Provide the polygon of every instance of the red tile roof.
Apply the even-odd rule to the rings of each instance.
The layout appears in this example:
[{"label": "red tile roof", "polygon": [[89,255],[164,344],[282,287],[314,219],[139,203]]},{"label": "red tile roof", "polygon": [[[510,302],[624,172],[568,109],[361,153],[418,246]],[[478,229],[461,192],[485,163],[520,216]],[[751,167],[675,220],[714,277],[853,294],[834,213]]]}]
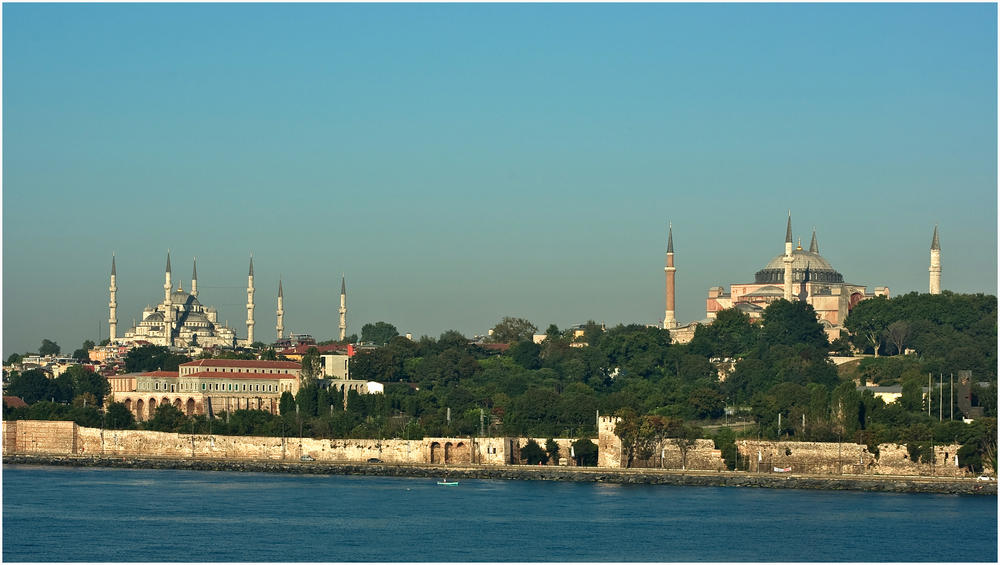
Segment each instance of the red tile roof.
[{"label": "red tile roof", "polygon": [[294,380],[298,378],[296,374],[284,373],[241,373],[219,372],[210,372],[204,371],[190,374],[185,377],[231,379],[255,379],[259,380],[280,379],[285,379]]},{"label": "red tile roof", "polygon": [[20,397],[14,396],[4,396],[3,400],[6,405],[11,408],[27,407],[28,406]]},{"label": "red tile roof", "polygon": [[310,348],[315,347],[319,353],[330,353],[338,351],[345,351],[348,346],[346,345],[335,344],[323,345],[312,345],[304,344],[296,347],[282,350],[277,352],[280,355],[303,355],[307,353]]},{"label": "red tile roof", "polygon": [[153,371],[151,372],[143,373],[139,376],[165,377],[179,377],[179,371]]},{"label": "red tile roof", "polygon": [[224,359],[203,359],[181,364],[182,367],[215,367],[261,369],[301,369],[301,364],[288,361],[272,361],[250,360]]}]

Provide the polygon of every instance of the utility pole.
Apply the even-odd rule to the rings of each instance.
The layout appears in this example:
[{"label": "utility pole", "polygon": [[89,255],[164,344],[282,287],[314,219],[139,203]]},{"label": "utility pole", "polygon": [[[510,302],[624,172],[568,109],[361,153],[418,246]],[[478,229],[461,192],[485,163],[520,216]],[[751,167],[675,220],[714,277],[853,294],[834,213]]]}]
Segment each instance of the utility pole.
[{"label": "utility pole", "polygon": [[939,422],[943,420],[943,374],[939,373]]},{"label": "utility pole", "polygon": [[950,413],[951,411],[950,419],[954,421],[954,375],[955,374],[951,373],[950,394]]},{"label": "utility pole", "polygon": [[928,372],[928,381],[927,404],[927,413],[929,417],[931,414],[931,405],[930,407],[931,402],[932,386],[932,374]]}]

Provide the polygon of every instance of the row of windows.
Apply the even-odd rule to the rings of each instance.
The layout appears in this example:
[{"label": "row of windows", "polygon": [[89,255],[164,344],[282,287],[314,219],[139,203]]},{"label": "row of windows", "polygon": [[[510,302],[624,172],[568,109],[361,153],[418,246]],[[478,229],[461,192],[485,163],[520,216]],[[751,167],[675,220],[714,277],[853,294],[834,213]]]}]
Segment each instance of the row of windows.
[{"label": "row of windows", "polygon": [[182,372],[184,374],[190,374],[203,371],[208,372],[229,372],[263,374],[290,374],[289,370],[266,369],[266,370],[233,368],[229,368],[228,371],[224,368],[209,367],[205,369],[193,367],[191,368],[184,368]]},{"label": "row of windows", "polygon": [[[206,391],[225,391],[248,392],[276,392],[279,390],[278,385],[249,384],[215,383],[201,383],[201,390]],[[152,390],[174,391],[174,385],[169,385],[165,383],[155,382]],[[194,383],[181,383],[180,390],[194,390]],[[150,390],[149,383],[142,383],[139,390]]]}]

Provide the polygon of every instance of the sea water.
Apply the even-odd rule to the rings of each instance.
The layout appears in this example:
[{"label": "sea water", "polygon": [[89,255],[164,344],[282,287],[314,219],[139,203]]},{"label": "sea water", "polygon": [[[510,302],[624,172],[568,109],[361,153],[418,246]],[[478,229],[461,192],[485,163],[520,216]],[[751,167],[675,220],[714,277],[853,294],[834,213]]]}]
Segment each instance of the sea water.
[{"label": "sea water", "polygon": [[612,562],[852,561],[997,562],[997,497],[973,496],[531,481],[463,480],[456,486],[440,486],[434,479],[161,470],[50,467],[3,465],[3,561],[171,562],[307,562],[362,561],[388,562],[565,561]]}]

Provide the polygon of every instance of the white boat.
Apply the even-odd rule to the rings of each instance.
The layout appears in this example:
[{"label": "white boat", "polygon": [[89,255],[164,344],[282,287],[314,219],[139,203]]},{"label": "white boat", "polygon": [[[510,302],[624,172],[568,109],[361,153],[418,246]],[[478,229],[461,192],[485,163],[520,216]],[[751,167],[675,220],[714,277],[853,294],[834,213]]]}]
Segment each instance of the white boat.
[{"label": "white boat", "polygon": [[459,484],[458,481],[450,482],[446,480],[442,480],[444,481],[438,481],[437,484],[440,485],[454,486]]}]

